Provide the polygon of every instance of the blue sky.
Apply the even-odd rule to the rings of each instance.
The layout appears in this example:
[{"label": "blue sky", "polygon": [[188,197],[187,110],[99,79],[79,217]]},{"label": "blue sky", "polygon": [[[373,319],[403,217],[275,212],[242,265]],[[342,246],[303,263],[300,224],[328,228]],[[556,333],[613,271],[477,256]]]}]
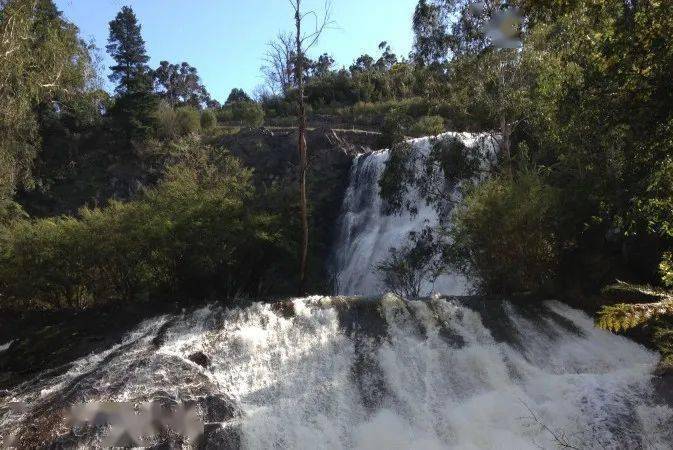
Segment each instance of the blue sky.
[{"label": "blue sky", "polygon": [[[279,31],[292,29],[292,15],[288,0],[55,0],[66,17],[80,28],[81,36],[87,40],[93,39],[103,53],[105,72],[112,62],[104,51],[108,34],[108,24],[123,5],[131,5],[139,19],[152,67],[156,67],[161,59],[177,63],[185,61],[196,67],[213,98],[223,101],[233,87],[243,88],[250,93],[258,85],[264,83],[259,71],[267,42],[273,39]],[[378,43],[387,40],[397,54],[407,56],[413,42],[411,20],[417,0],[333,0],[332,5],[335,28],[328,31],[312,52],[312,57],[327,51],[333,56],[339,66],[347,66],[358,56],[364,53],[378,55]],[[304,0],[307,9],[323,10],[324,0]]]}]

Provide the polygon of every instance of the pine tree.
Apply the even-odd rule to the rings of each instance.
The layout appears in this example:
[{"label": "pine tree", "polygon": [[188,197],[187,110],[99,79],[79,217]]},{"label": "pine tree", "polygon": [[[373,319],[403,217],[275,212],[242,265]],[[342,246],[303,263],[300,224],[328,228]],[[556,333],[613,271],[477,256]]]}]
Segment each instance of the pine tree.
[{"label": "pine tree", "polygon": [[119,83],[115,91],[119,94],[146,92],[151,91],[152,87],[151,71],[148,65],[149,57],[146,53],[144,40],[141,35],[141,27],[131,7],[124,6],[113,21],[109,22],[110,32],[106,48],[109,54],[113,57],[117,64],[111,67],[112,73],[109,77],[111,81]]},{"label": "pine tree", "polygon": [[114,20],[110,22],[110,33],[107,48],[108,53],[114,58],[117,64],[111,67],[112,73],[109,77],[111,81],[119,83],[115,90],[118,96],[110,113],[116,120],[127,140],[134,140],[143,139],[148,136],[154,125],[153,115],[158,103],[157,98],[152,89],[153,85],[152,72],[147,64],[149,57],[146,53],[144,40],[141,35],[141,27],[131,7],[124,6]]}]

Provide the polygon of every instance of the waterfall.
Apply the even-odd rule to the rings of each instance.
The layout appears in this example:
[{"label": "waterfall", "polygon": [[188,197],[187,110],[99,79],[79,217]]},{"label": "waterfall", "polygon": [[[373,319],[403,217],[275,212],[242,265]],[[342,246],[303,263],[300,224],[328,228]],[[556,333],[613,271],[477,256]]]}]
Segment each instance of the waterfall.
[{"label": "waterfall", "polygon": [[[110,348],[37,375],[0,394],[0,448],[122,446],[269,449],[524,449],[553,448],[664,449],[673,447],[673,410],[652,378],[660,356],[631,341],[595,328],[590,316],[557,302],[523,304],[476,297],[433,296],[427,301],[407,301],[390,294],[379,297],[314,297],[236,307],[211,306],[147,320]],[[376,294],[381,288],[371,268],[412,231],[438,224],[439,218],[434,209],[418,201],[418,214],[384,215],[377,184],[390,152],[380,151],[355,158],[335,257],[341,293]],[[425,290],[463,294],[467,282],[449,274]],[[412,142],[415,151],[428,152],[430,141],[424,138]],[[478,136],[458,135],[468,145],[477,145]],[[16,351],[11,342],[0,347],[4,355]]]},{"label": "waterfall", "polygon": [[[659,403],[650,378],[659,356],[626,339],[595,329],[589,316],[554,301],[534,307],[475,299],[434,298],[428,301],[404,301],[391,295],[379,300],[312,297],[275,305],[259,303],[243,308],[225,309],[215,306],[147,321],[113,348],[74,362],[64,374],[46,372],[11,390],[5,402],[23,406],[9,413],[0,401],[0,436],[19,447],[49,445],[62,446],[119,445],[114,428],[90,425],[69,433],[64,412],[78,405],[104,404],[139,405],[152,401],[172,405],[200,405],[210,418],[204,428],[210,448],[283,449],[538,449],[565,445],[577,448],[670,448],[673,428],[673,410]],[[141,427],[139,415],[126,422],[125,445],[178,444],[168,435]],[[204,367],[192,361],[195,351],[208,355],[209,363]]]},{"label": "waterfall", "polygon": [[[386,213],[384,204],[379,195],[379,182],[390,156],[390,149],[355,156],[352,166],[349,183],[343,203],[334,257],[334,270],[338,295],[375,295],[385,292],[386,288],[381,283],[375,269],[376,265],[388,258],[390,248],[398,248],[406,242],[410,232],[419,232],[425,228],[437,226],[440,219],[434,206],[423,200],[413,188],[408,191],[406,200],[416,205],[417,211],[413,214],[405,210],[395,214]],[[463,277],[455,274],[447,274],[440,277],[432,284],[427,281],[423,287],[423,294],[428,295],[434,292],[449,295],[460,295],[466,292],[467,282]],[[436,139],[458,139],[468,147],[481,147],[481,153],[487,154],[493,150],[493,141],[488,135],[463,133],[445,133]],[[430,151],[433,137],[410,140],[411,151],[426,157]]]}]

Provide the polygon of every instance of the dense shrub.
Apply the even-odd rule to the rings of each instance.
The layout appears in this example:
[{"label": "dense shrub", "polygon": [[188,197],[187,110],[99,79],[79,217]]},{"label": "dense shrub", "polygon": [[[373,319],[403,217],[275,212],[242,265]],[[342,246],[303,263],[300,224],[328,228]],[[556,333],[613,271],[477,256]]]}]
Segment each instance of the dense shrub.
[{"label": "dense shrub", "polygon": [[182,162],[170,168],[162,182],[139,199],[128,203],[113,202],[105,208],[83,209],[79,218],[68,217],[17,221],[4,227],[2,251],[0,255],[0,297],[4,302],[36,307],[83,307],[107,300],[141,300],[145,298],[203,298],[216,295],[221,298],[261,294],[265,286],[273,286],[267,277],[279,264],[276,258],[285,259],[279,237],[275,217],[253,210],[253,191],[250,172],[227,154],[197,148],[188,150],[181,156]]},{"label": "dense shrub", "polygon": [[439,116],[424,116],[415,122],[411,128],[410,133],[413,137],[433,136],[437,136],[445,131],[444,119]]},{"label": "dense shrub", "polygon": [[[338,117],[354,123],[365,125],[381,126],[384,122],[386,116],[394,112],[414,118],[419,118],[429,113],[431,105],[426,99],[420,98],[409,98],[398,100],[389,100],[375,103],[362,101],[358,102],[352,106],[337,108],[332,112]],[[324,108],[320,111],[330,111]]]},{"label": "dense shrub", "polygon": [[161,101],[155,113],[156,119],[156,136],[161,139],[168,140],[174,139],[178,137],[179,131],[178,118],[175,109],[169,104]]},{"label": "dense shrub", "polygon": [[206,108],[201,114],[201,128],[205,130],[210,129],[214,127],[217,121],[215,114],[212,110]]},{"label": "dense shrub", "polygon": [[234,121],[250,127],[258,127],[263,124],[265,115],[264,110],[260,104],[252,101],[242,101],[230,103],[224,106],[218,115],[219,121]]},{"label": "dense shrub", "polygon": [[181,136],[185,136],[199,131],[201,126],[201,116],[199,110],[193,107],[185,106],[186,107],[181,107],[176,110],[176,117],[178,133]]},{"label": "dense shrub", "polygon": [[220,108],[222,109],[217,110],[216,115],[218,122],[228,122],[232,121],[234,117],[232,109],[227,107]]},{"label": "dense shrub", "polygon": [[664,254],[663,259],[660,265],[660,269],[662,278],[662,281],[665,286],[670,288],[673,287],[673,253],[669,252]]},{"label": "dense shrub", "polygon": [[381,130],[382,135],[381,138],[380,143],[382,147],[390,147],[396,144],[403,142],[408,133],[413,120],[409,115],[397,110],[394,110],[386,115]]},{"label": "dense shrub", "polygon": [[448,231],[451,242],[447,257],[452,266],[469,276],[481,290],[492,293],[538,292],[550,287],[557,271],[558,245],[555,230],[555,214],[558,204],[557,191],[546,185],[539,174],[528,172],[513,178],[505,176],[496,177],[473,187],[467,194],[463,203],[453,212],[453,225]]},{"label": "dense shrub", "polygon": [[264,112],[262,108],[258,103],[252,102],[242,102],[234,105],[234,115],[235,119],[240,120],[244,124],[251,127],[258,127],[262,125],[264,120]]}]

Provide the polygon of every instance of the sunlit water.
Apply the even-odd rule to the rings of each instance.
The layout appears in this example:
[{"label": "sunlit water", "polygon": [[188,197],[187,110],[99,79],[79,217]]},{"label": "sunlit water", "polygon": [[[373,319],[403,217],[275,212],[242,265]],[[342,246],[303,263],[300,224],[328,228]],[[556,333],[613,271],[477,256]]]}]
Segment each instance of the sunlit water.
[{"label": "sunlit water", "polygon": [[[157,391],[183,401],[206,395],[222,395],[232,399],[241,414],[222,425],[236,431],[242,448],[259,449],[441,449],[518,449],[555,448],[560,442],[580,448],[670,448],[672,424],[670,407],[657,404],[649,379],[659,356],[626,339],[595,329],[589,316],[553,301],[533,310],[504,303],[493,309],[477,300],[440,299],[406,302],[390,296],[378,301],[319,298],[297,299],[282,313],[268,303],[232,310],[210,307],[175,317],[165,316],[145,322],[120,345],[76,362],[67,373],[57,377],[41,376],[12,391],[10,401],[28,403],[27,412],[2,415],[0,430],[6,437],[24,426],[49,427],[48,436],[67,431],[57,417],[70,405],[94,401],[140,402],[155,398]],[[212,364],[206,369],[187,359],[198,350],[211,356]],[[81,436],[80,445],[99,444],[105,433],[101,430]],[[485,316],[496,311],[498,318]]]}]

